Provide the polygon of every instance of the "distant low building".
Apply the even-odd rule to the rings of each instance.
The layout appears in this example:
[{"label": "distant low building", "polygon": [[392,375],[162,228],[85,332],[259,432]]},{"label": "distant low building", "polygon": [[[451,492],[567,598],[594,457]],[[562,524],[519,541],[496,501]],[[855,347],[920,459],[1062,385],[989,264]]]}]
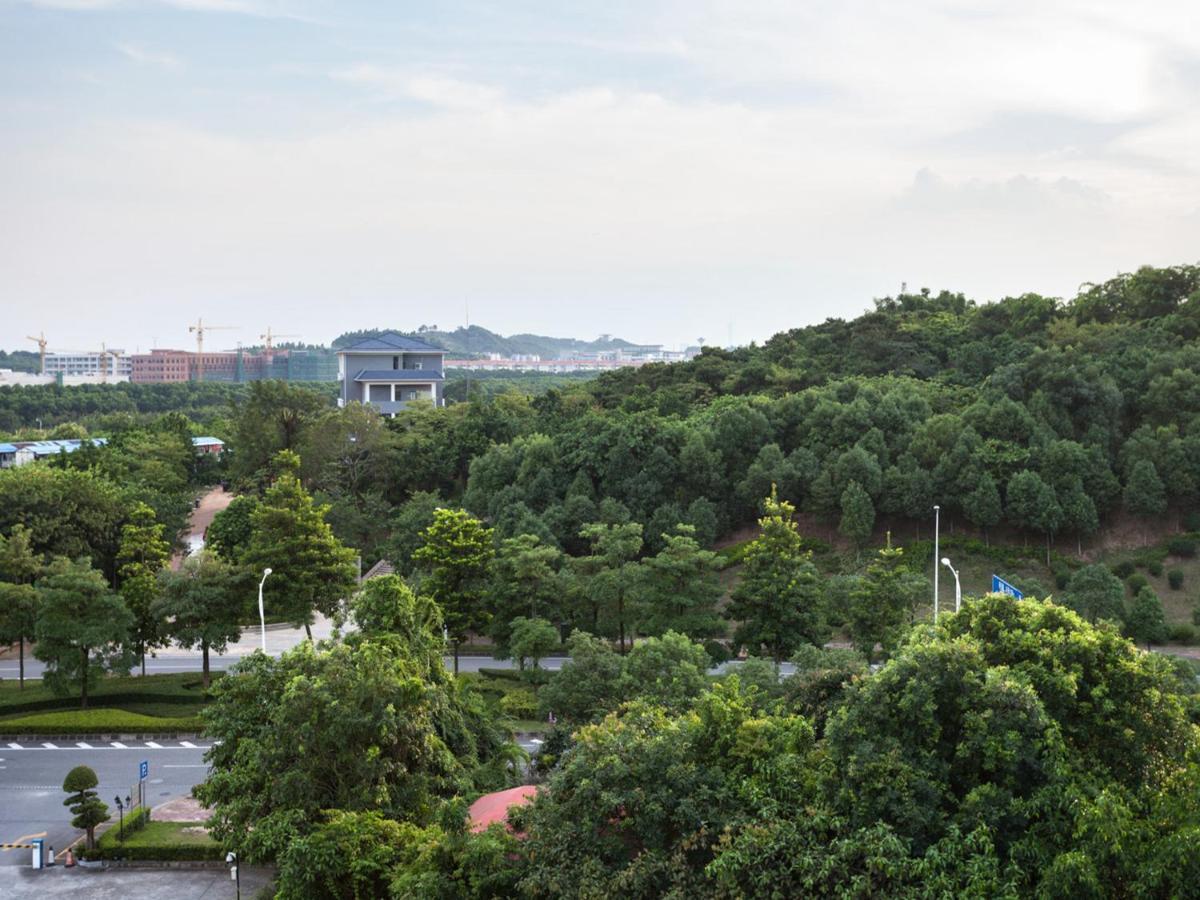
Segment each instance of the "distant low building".
[{"label": "distant low building", "polygon": [[0,443],[0,469],[12,467],[16,464],[17,447],[13,444],[9,443]]},{"label": "distant low building", "polygon": [[72,453],[78,450],[86,440],[98,447],[106,445],[109,441],[105,438],[81,439],[59,439],[36,441],[16,441],[11,444],[15,449],[12,465],[19,466],[43,459],[51,458],[63,453]]},{"label": "distant low building", "polygon": [[242,383],[265,380],[308,381],[334,381],[337,374],[336,358],[332,351],[325,349],[308,349],[274,348],[268,351],[206,351],[202,356],[192,351],[157,348],[148,353],[131,355],[130,379],[135,383],[174,383],[201,380],[201,361],[203,365],[202,381]]},{"label": "distant low building", "polygon": [[45,358],[45,372],[49,375],[62,374],[66,376],[94,376],[98,379],[102,376],[110,380],[128,380],[132,369],[132,359],[119,349],[113,349],[102,354],[101,351],[72,353],[49,352]]},{"label": "distant low building", "polygon": [[394,415],[411,403],[424,401],[435,406],[444,406],[443,388],[445,351],[423,341],[393,332],[387,332],[338,350],[338,376],[341,383],[339,406],[354,402],[372,405],[385,415]]},{"label": "distant low building", "polygon": [[225,447],[224,442],[219,439],[214,437],[205,436],[203,437],[192,437],[192,445],[198,454],[217,455],[223,452]]}]

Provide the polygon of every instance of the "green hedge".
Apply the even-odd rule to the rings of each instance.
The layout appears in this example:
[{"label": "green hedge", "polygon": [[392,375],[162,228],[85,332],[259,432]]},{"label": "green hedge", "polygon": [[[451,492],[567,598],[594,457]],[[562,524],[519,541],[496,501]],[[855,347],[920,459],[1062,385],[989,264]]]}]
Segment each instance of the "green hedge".
[{"label": "green hedge", "polygon": [[[89,698],[91,701],[103,703],[106,707],[121,707],[129,705],[159,704],[176,706],[187,705],[202,707],[208,702],[206,697],[173,694],[151,693],[124,693],[104,694]],[[22,702],[4,702],[0,707],[0,714],[34,713],[48,711],[58,711],[78,705],[79,699],[77,695],[71,696]]]},{"label": "green hedge", "polygon": [[127,822],[124,841],[119,839],[117,827],[110,828],[101,837],[96,848],[81,851],[82,858],[96,860],[185,861],[218,861],[224,858],[223,847],[206,834],[187,833],[183,829],[196,827],[198,823],[153,821],[145,824],[143,828],[130,833]]},{"label": "green hedge", "polygon": [[199,733],[204,726],[199,717],[155,717],[113,709],[90,709],[71,711],[51,712],[0,720],[0,734],[24,735],[29,734],[62,735],[115,733]]}]

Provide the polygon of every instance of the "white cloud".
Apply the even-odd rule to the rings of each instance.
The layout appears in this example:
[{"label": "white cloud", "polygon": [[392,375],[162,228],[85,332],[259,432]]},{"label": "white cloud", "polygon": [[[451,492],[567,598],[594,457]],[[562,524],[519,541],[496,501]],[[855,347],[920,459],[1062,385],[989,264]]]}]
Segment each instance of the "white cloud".
[{"label": "white cloud", "polygon": [[413,99],[434,106],[452,109],[485,109],[494,105],[502,99],[503,91],[491,86],[463,81],[438,75],[418,74],[394,68],[364,63],[331,72],[334,80],[362,87],[388,97]]},{"label": "white cloud", "polygon": [[188,11],[215,13],[232,13],[263,17],[301,18],[291,10],[285,0],[24,0],[28,5],[52,9],[92,12],[125,8],[150,7],[165,7]]},{"label": "white cloud", "polygon": [[178,57],[170,53],[160,51],[156,51],[135,43],[123,42],[115,45],[116,49],[124,56],[134,62],[141,65],[148,65],[171,69],[180,68],[181,62]]},{"label": "white cloud", "polygon": [[[1188,6],[1153,2],[1150,10],[1082,0],[884,4],[850,0],[791,4],[764,0],[669,0],[634,12],[596,37],[562,19],[512,37],[489,18],[466,35],[426,34],[392,46],[393,32],[364,38],[343,27],[335,42],[266,57],[255,110],[305,106],[305,115],[243,129],[188,118],[188,106],[126,118],[95,115],[68,123],[69,134],[25,135],[0,147],[0,294],[30,298],[15,315],[32,315],[87,295],[95,308],[121,303],[131,321],[180,319],[161,299],[232,322],[273,303],[313,340],[368,322],[451,324],[468,296],[474,321],[508,330],[614,331],[639,340],[689,340],[693,332],[747,339],[830,315],[850,315],[900,282],[964,290],[982,298],[1027,290],[1068,294],[1081,282],[1141,264],[1190,260],[1200,244],[1200,173],[1194,161],[1200,126],[1189,97],[1197,85],[1170,61],[1196,58],[1200,36],[1187,30]],[[240,86],[218,99],[237,110],[248,92]],[[201,69],[189,55],[188,77]]]}]

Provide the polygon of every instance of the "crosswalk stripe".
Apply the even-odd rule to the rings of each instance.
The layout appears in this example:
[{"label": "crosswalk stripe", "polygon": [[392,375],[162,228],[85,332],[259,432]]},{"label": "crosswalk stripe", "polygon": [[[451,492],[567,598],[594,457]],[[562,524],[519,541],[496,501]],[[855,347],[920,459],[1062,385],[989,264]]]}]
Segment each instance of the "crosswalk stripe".
[{"label": "crosswalk stripe", "polygon": [[83,749],[92,749],[92,747],[89,743],[80,741],[76,743],[76,747]]},{"label": "crosswalk stripe", "polygon": [[161,745],[152,741],[147,741],[146,744],[147,747],[155,749],[162,749]]},{"label": "crosswalk stripe", "polygon": [[188,741],[181,741],[181,746],[187,748],[192,749],[196,749],[196,745]]},{"label": "crosswalk stripe", "polygon": [[46,742],[41,745],[47,749],[58,749],[58,747],[52,743]]},{"label": "crosswalk stripe", "polygon": [[7,746],[11,749],[24,749],[21,744],[13,742],[9,742]]},{"label": "crosswalk stripe", "polygon": [[112,747],[118,749],[128,749],[124,743],[115,741],[110,743]]}]

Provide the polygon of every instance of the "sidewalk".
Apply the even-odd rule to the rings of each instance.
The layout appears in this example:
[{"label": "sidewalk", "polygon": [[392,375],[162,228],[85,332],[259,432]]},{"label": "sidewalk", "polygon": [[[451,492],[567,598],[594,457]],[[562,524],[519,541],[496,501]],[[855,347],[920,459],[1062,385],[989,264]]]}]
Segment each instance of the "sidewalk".
[{"label": "sidewalk", "polygon": [[[185,544],[193,554],[202,547],[204,534],[217,513],[229,506],[235,495],[229,492],[223,491],[219,486],[211,489],[201,497],[200,506],[192,510],[189,519],[189,529],[185,538]],[[178,570],[185,556],[185,553],[176,553],[172,558],[170,565],[172,570]]]}]

